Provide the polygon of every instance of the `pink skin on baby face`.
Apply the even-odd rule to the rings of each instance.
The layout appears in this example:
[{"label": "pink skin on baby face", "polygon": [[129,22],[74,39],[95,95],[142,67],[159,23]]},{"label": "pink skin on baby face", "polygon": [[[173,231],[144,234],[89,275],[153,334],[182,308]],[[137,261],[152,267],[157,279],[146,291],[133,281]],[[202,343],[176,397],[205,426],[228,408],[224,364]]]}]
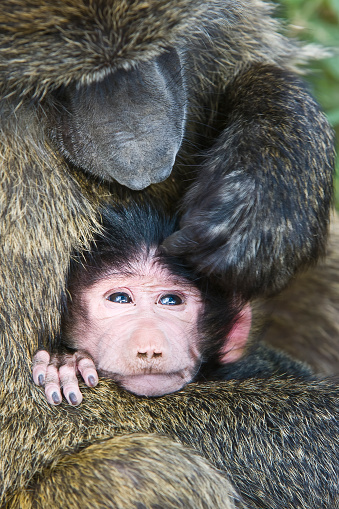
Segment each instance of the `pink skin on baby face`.
[{"label": "pink skin on baby face", "polygon": [[202,308],[200,292],[193,286],[178,279],[156,263],[142,264],[129,275],[111,274],[84,291],[80,296],[81,303],[87,314],[87,320],[80,329],[81,332],[75,342],[77,348],[87,351],[91,356],[98,370],[117,381],[126,389],[138,395],[157,396],[176,391],[192,380],[200,361],[197,325],[199,314]]}]

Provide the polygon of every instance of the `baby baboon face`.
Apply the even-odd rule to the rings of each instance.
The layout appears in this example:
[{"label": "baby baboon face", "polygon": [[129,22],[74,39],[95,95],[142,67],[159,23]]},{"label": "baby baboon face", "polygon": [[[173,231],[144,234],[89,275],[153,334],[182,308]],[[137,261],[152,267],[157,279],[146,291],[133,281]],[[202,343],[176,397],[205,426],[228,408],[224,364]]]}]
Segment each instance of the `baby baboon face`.
[{"label": "baby baboon face", "polygon": [[72,316],[77,318],[71,328],[71,335],[68,339],[71,346],[89,352],[99,373],[112,378],[117,381],[125,388],[139,395],[157,396],[176,391],[192,380],[199,367],[201,358],[199,347],[198,317],[202,307],[200,291],[190,283],[173,275],[163,266],[149,258],[144,262],[134,264],[133,270],[129,275],[116,273],[114,270],[96,283],[73,297],[73,311]]}]

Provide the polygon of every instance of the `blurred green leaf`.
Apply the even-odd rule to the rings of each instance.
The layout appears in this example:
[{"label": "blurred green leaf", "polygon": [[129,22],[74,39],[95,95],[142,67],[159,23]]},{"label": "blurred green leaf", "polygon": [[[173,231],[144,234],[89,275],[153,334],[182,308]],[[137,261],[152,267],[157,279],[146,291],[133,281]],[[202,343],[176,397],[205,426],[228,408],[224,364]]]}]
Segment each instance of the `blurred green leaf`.
[{"label": "blurred green leaf", "polygon": [[333,10],[338,16],[339,18],[339,0],[330,0],[329,3]]},{"label": "blurred green leaf", "polygon": [[332,111],[328,111],[327,116],[331,124],[334,126],[337,124],[339,124],[339,108],[336,110]]}]

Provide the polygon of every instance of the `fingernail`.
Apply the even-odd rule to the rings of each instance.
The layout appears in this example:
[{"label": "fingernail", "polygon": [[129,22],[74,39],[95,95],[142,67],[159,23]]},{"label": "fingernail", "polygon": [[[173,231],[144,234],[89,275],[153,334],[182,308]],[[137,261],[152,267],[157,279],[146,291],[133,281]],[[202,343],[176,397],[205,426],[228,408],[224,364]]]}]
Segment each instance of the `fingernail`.
[{"label": "fingernail", "polygon": [[89,375],[91,376],[88,376],[88,384],[92,387],[94,387],[97,383],[97,382],[94,376],[93,375]]},{"label": "fingernail", "polygon": [[59,404],[60,403],[60,399],[58,394],[57,392],[53,392],[52,395],[52,399],[55,404]]},{"label": "fingernail", "polygon": [[38,382],[41,387],[44,383],[44,375],[40,374],[38,377]]},{"label": "fingernail", "polygon": [[69,399],[72,405],[76,405],[78,402],[77,398],[75,394],[75,392],[74,394],[73,392],[69,394]]}]

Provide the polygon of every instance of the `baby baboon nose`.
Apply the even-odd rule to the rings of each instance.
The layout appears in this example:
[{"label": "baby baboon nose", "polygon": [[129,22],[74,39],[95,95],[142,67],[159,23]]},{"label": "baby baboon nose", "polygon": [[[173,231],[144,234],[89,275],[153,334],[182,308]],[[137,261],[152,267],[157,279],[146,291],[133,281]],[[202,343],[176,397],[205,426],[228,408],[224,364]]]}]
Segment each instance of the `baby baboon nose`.
[{"label": "baby baboon nose", "polygon": [[140,351],[137,353],[137,357],[141,359],[150,360],[163,357],[162,356],[162,352],[155,352],[154,349],[148,349],[145,351]]},{"label": "baby baboon nose", "polygon": [[132,333],[129,345],[133,357],[141,361],[148,362],[160,361],[165,359],[167,357],[169,346],[164,333],[153,325],[152,323],[147,323],[139,327]]}]

